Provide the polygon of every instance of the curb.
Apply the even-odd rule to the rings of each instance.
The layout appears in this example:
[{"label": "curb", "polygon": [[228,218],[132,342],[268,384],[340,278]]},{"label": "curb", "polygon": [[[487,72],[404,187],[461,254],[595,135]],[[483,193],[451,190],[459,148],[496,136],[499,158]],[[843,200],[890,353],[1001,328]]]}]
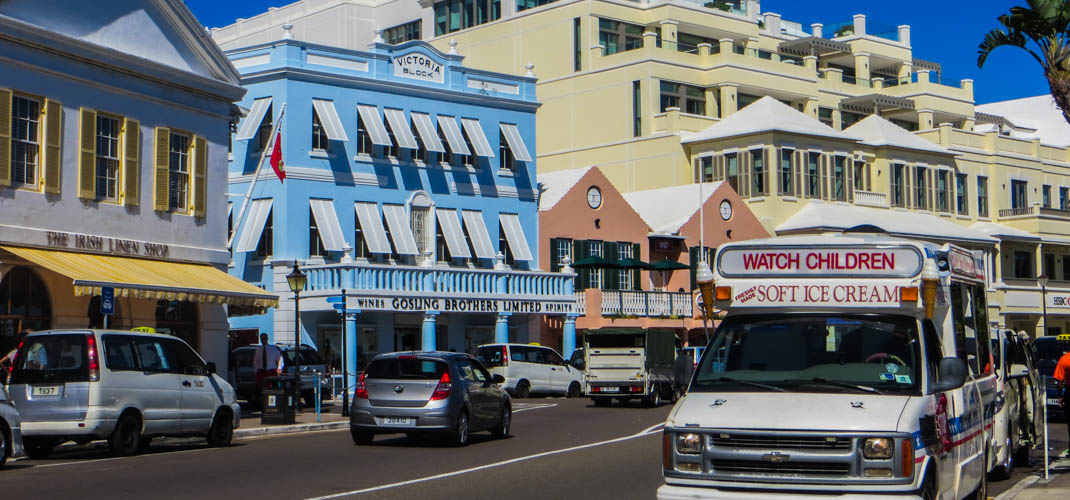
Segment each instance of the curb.
[{"label": "curb", "polygon": [[287,425],[267,427],[257,427],[242,429],[243,428],[235,429],[233,435],[234,439],[241,439],[261,436],[329,430],[341,429],[348,428],[349,424],[348,420],[316,423]]}]

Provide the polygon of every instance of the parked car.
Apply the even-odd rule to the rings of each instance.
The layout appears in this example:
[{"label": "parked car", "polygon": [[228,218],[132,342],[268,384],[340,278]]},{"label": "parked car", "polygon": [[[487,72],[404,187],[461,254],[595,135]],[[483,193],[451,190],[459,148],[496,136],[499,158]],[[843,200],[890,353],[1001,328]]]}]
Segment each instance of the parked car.
[{"label": "parked car", "polygon": [[1028,463],[1029,451],[1038,441],[1042,399],[1039,393],[1039,376],[1033,365],[1027,338],[1007,329],[993,329],[991,341],[995,371],[997,378],[992,441],[988,467],[990,472],[1000,479],[1010,477],[1016,462]]},{"label": "parked car", "polygon": [[488,344],[477,347],[476,357],[495,374],[501,375],[505,380],[503,386],[514,398],[526,398],[532,393],[546,393],[561,394],[571,397],[581,397],[583,390],[583,371],[573,368],[554,349],[534,344]]},{"label": "parked car", "polygon": [[446,434],[458,446],[466,446],[471,432],[490,430],[495,437],[504,438],[510,434],[511,404],[509,394],[499,386],[504,380],[501,375],[494,375],[473,356],[461,353],[439,352],[383,353],[375,357],[361,374],[356,385],[350,413],[350,428],[353,441],[358,445],[371,444],[375,434],[404,433],[412,439],[428,434]]},{"label": "parked car", "polygon": [[[231,353],[228,373],[228,377],[231,383],[236,389],[239,400],[247,401],[254,406],[258,406],[256,384],[256,369],[253,365],[254,356],[259,346],[255,344],[236,348]],[[310,407],[315,405],[315,384],[320,383],[321,400],[327,398],[330,393],[330,385],[324,360],[312,346],[302,345],[301,352],[301,395],[306,407]],[[293,376],[294,358],[294,351],[293,346],[275,344],[284,354],[284,371],[286,375]],[[320,374],[319,379],[315,375],[316,371]]]},{"label": "parked car", "polygon": [[4,465],[9,458],[19,458],[25,456],[21,433],[21,420],[18,412],[13,405],[5,387],[0,384],[0,468]]},{"label": "parked car", "polygon": [[1045,398],[1049,417],[1058,418],[1064,414],[1060,404],[1061,398],[1057,388],[1057,382],[1053,377],[1055,368],[1060,358],[1070,350],[1070,334],[1063,334],[1056,336],[1044,336],[1033,340],[1033,350],[1037,369],[1041,375],[1046,376]]},{"label": "parked car", "polygon": [[100,439],[107,439],[111,451],[118,456],[132,455],[145,449],[153,438],[159,436],[205,436],[210,446],[226,446],[231,442],[233,431],[240,423],[240,411],[232,386],[215,373],[215,363],[207,363],[181,339],[163,334],[107,330],[50,330],[32,333],[25,338],[17,352],[8,389],[11,399],[21,416],[23,440],[27,455],[36,459],[46,458],[57,444],[72,440],[81,444]]}]

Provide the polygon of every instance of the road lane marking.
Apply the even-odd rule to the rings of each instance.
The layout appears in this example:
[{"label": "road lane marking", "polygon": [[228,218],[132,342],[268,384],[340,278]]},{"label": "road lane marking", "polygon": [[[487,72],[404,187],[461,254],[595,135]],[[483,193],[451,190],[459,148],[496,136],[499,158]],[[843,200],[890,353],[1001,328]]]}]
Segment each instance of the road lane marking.
[{"label": "road lane marking", "polygon": [[664,423],[660,423],[651,426],[635,434],[598,442],[581,445],[529,455],[446,473],[356,490],[317,497],[313,497],[305,500],[325,500],[368,493],[451,477],[536,459],[620,442],[647,436],[659,433]]},{"label": "road lane marking", "polygon": [[33,465],[32,468],[43,468],[63,466],[84,464],[109,461],[114,461],[126,459],[169,455],[185,453],[198,452],[211,450],[220,448],[212,448],[202,448],[161,452],[144,454],[125,457],[114,457],[86,460],[70,462],[56,463],[49,464]]},{"label": "road lane marking", "polygon": [[556,404],[539,404],[535,406],[526,406],[521,408],[513,409],[511,413],[516,413],[524,411],[554,407],[559,406]]}]

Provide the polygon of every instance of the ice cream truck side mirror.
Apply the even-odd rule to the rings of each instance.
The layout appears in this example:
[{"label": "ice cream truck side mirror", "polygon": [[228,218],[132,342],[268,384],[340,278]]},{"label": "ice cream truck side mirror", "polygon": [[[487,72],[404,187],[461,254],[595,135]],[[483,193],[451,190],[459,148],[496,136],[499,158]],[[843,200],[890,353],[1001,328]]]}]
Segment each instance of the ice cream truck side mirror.
[{"label": "ice cream truck side mirror", "polygon": [[967,366],[964,360],[957,357],[944,357],[939,364],[939,379],[933,384],[932,393],[938,393],[959,388],[964,385],[967,375]]}]

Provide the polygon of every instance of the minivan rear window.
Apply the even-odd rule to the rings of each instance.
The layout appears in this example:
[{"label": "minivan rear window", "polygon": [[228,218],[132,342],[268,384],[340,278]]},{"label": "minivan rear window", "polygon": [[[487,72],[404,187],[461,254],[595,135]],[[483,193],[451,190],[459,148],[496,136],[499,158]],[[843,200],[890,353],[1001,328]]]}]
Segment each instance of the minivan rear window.
[{"label": "minivan rear window", "polygon": [[[323,360],[316,351],[309,349],[301,349],[301,365],[321,365],[325,364]],[[287,366],[292,366],[294,361],[294,350],[290,349],[288,350],[284,350],[285,360]]]},{"label": "minivan rear window", "polygon": [[503,353],[506,347],[500,346],[485,346],[477,348],[476,357],[481,363],[487,367],[492,367],[503,366]]},{"label": "minivan rear window", "polygon": [[46,335],[27,336],[16,356],[16,360],[11,375],[10,384],[80,382],[89,380],[88,357],[86,346],[87,334],[54,334]]},{"label": "minivan rear window", "polygon": [[380,379],[404,379],[427,380],[438,380],[447,371],[448,367],[444,361],[412,358],[388,358],[373,360],[365,370],[367,378]]}]

